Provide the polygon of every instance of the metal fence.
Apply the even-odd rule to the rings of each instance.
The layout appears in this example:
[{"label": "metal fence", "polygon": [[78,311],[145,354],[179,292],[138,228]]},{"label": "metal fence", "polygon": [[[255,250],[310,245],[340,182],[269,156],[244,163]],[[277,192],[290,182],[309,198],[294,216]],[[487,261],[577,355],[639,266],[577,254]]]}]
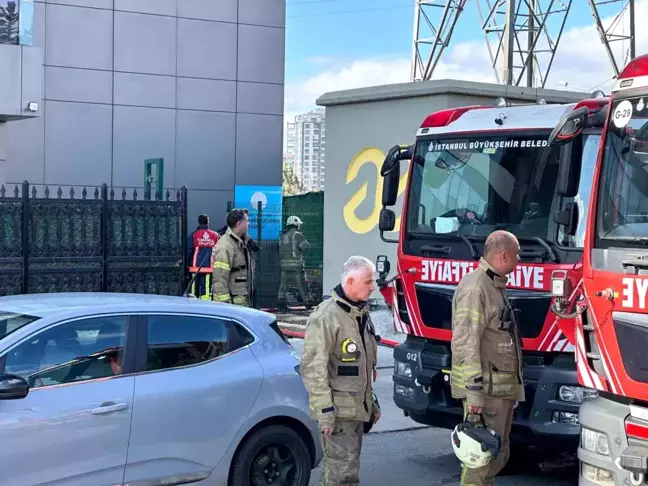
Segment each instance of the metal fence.
[{"label": "metal fence", "polygon": [[[228,204],[229,208],[237,207],[250,209],[250,236],[260,244],[261,250],[255,254],[256,264],[255,287],[255,307],[263,309],[276,309],[281,279],[281,261],[279,249],[279,236],[285,228],[287,218],[292,215],[298,216],[303,222],[300,231],[309,243],[310,247],[304,256],[305,282],[313,302],[321,301],[323,293],[322,285],[323,249],[323,192],[300,195],[284,197],[281,206],[264,205],[260,204],[252,210],[249,203],[235,202]],[[297,298],[298,293],[295,285],[289,288],[288,305],[299,305]]]},{"label": "metal fence", "polygon": [[110,188],[106,185],[89,188],[69,187],[52,190],[47,186],[31,185],[25,182],[10,189],[0,185],[0,295],[52,292],[88,291],[129,292],[149,294],[182,295],[186,279],[187,188],[152,193],[136,188]]}]

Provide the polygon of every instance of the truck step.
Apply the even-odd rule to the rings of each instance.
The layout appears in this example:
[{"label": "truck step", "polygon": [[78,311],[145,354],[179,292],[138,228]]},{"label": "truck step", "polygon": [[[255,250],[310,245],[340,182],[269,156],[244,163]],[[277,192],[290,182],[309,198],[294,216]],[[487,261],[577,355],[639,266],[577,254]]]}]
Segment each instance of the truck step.
[{"label": "truck step", "polygon": [[593,359],[600,360],[601,358],[600,354],[596,353],[589,352],[585,354],[587,357]]},{"label": "truck step", "polygon": [[593,326],[591,325],[583,325],[583,330],[593,332],[595,330]]}]

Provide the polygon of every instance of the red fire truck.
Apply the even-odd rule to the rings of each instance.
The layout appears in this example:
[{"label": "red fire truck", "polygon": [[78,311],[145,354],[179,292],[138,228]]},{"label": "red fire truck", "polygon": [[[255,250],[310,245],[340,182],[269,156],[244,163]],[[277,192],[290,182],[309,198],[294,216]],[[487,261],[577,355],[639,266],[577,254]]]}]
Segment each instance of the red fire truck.
[{"label": "red fire truck", "polygon": [[[450,396],[451,349],[451,302],[456,284],[466,274],[477,267],[487,235],[500,228],[513,232],[521,243],[521,263],[509,277],[509,298],[520,312],[521,334],[523,339],[524,375],[527,401],[517,407],[511,438],[517,444],[569,445],[575,451],[580,432],[577,416],[581,402],[596,397],[596,390],[578,385],[572,346],[556,323],[556,316],[550,311],[552,270],[563,270],[570,279],[580,278],[577,268],[582,258],[587,210],[607,100],[600,91],[596,97],[571,104],[552,105],[543,103],[514,106],[500,98],[494,106],[470,106],[434,112],[422,122],[414,145],[392,147],[380,171],[384,179],[379,227],[382,240],[399,244],[394,275],[388,279],[391,265],[386,256],[378,256],[379,287],[392,313],[396,331],[408,334],[405,342],[394,349],[394,403],[416,422],[452,429],[463,417],[461,403]],[[586,118],[577,135],[559,146],[549,146],[549,134],[566,115]],[[385,232],[394,231],[396,216],[390,207],[396,204],[402,161],[410,160],[398,240],[386,237]]]},{"label": "red fire truck", "polygon": [[[570,336],[576,347],[576,357],[580,383],[599,390],[599,397],[580,408],[581,442],[578,453],[581,464],[580,486],[623,486],[648,484],[648,254],[648,55],[632,60],[618,77],[612,94],[591,192],[583,259],[582,278],[575,286],[560,274],[554,274],[552,290],[556,300],[556,311],[562,318],[560,325]],[[569,126],[563,131],[559,125],[550,138],[551,145],[559,147],[569,139]]]}]

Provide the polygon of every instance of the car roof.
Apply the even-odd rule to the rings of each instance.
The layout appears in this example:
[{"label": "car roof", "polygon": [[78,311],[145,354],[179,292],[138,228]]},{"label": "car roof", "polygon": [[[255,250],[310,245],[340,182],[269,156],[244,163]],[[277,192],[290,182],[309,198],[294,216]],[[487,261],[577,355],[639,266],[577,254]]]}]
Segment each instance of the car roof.
[{"label": "car roof", "polygon": [[103,313],[122,312],[183,312],[235,318],[239,318],[247,322],[262,317],[262,321],[267,322],[274,320],[275,316],[266,312],[240,306],[220,303],[189,297],[129,293],[89,292],[71,292],[69,293],[25,294],[0,297],[0,313],[9,313],[24,314],[42,318],[73,317]]}]

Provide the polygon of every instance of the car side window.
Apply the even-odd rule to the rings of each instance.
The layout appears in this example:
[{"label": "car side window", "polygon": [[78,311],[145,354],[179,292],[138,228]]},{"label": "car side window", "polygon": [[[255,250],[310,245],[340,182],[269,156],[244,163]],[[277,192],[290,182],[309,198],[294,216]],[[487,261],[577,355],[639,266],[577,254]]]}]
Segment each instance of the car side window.
[{"label": "car side window", "polygon": [[231,338],[232,333],[229,322],[221,319],[189,316],[147,316],[147,325],[148,345],[146,371],[171,369],[191,365],[199,364],[221,356],[239,347]]},{"label": "car side window", "polygon": [[55,326],[36,334],[9,351],[5,356],[5,367],[4,372],[20,376],[27,380],[31,388],[78,382],[121,375],[128,316],[108,316],[77,320]]}]

